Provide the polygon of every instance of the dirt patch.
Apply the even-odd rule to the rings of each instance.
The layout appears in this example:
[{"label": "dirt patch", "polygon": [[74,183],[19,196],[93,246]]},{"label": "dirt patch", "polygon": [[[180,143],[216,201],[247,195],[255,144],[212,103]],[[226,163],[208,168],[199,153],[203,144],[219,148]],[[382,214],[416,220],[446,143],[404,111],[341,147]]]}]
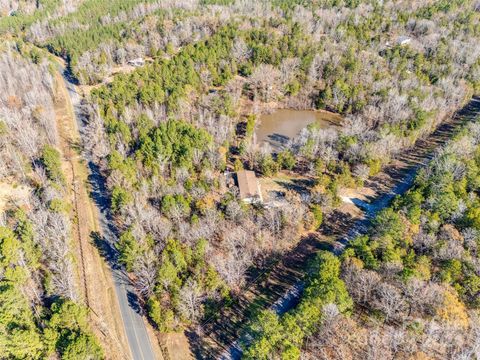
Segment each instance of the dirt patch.
[{"label": "dirt patch", "polygon": [[116,66],[112,68],[111,74],[105,77],[102,82],[99,83],[94,85],[79,85],[78,88],[84,96],[88,94],[93,90],[98,88],[104,85],[110,84],[114,79],[116,75],[121,73],[124,74],[128,74],[134,71],[134,70],[138,68],[130,65],[125,65],[121,66]]},{"label": "dirt patch", "polygon": [[347,214],[353,218],[360,218],[364,216],[364,207],[373,199],[378,195],[373,189],[366,187],[359,187],[357,188],[343,188],[338,190],[338,195],[343,203],[339,206],[339,210],[343,213]]},{"label": "dirt patch", "polygon": [[188,339],[184,333],[170,333],[166,334],[161,334],[161,341],[163,345],[163,353],[167,355],[163,357],[167,360],[193,360],[194,358],[190,350],[190,345]]},{"label": "dirt patch", "polygon": [[29,197],[30,191],[29,187],[22,185],[17,184],[15,181],[11,180],[4,179],[3,181],[0,181],[0,213],[6,210],[9,203],[14,203],[20,205],[26,202],[28,197]]},{"label": "dirt patch", "polygon": [[[109,74],[103,78],[102,82],[94,85],[81,85],[77,86],[77,87],[83,95],[87,95],[93,90],[110,83],[114,80],[115,76],[119,74],[128,74],[134,71],[140,67],[131,65],[125,64],[123,65],[119,65],[113,66]],[[145,57],[145,64],[150,63],[154,61],[152,57]]]},{"label": "dirt patch", "polygon": [[356,188],[343,188],[338,191],[338,195],[343,198],[347,199],[352,199],[357,198],[362,200],[363,201],[368,201],[377,195],[375,191],[373,189],[366,187],[358,187]]},{"label": "dirt patch", "polygon": [[274,203],[281,202],[287,192],[292,191],[300,194],[309,192],[309,188],[313,185],[312,179],[292,172],[285,171],[281,171],[272,177],[262,177],[258,178],[261,192],[265,203]]}]

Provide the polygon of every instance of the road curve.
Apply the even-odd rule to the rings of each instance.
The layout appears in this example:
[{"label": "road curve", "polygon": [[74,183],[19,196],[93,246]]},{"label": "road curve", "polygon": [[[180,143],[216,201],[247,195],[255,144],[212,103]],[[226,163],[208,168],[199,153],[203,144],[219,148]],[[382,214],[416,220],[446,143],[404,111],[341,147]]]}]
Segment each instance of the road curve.
[{"label": "road curve", "polygon": [[[96,239],[97,245],[110,266],[117,298],[131,354],[127,355],[134,360],[154,360],[156,359],[142,315],[142,309],[138,302],[135,290],[130,281],[125,270],[118,264],[117,259],[118,255],[114,245],[116,241],[116,236],[110,222],[109,203],[109,199],[104,180],[97,166],[88,158],[86,158],[90,172],[89,179],[92,186],[92,196],[98,209],[99,218],[98,219],[102,233],[100,238]],[[74,83],[65,68],[59,65],[59,69],[62,75],[73,108],[76,121],[81,134],[85,124],[82,118],[81,98],[77,91]]]}]

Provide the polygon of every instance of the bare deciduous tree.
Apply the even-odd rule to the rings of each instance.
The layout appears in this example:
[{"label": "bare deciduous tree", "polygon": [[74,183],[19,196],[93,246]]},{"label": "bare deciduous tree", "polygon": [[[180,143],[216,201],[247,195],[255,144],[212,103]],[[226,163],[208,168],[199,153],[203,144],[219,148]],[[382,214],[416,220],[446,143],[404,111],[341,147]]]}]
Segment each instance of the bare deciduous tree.
[{"label": "bare deciduous tree", "polygon": [[398,289],[391,285],[383,282],[380,282],[376,287],[374,293],[374,300],[375,307],[382,311],[386,316],[386,321],[393,318],[397,318],[402,315],[402,313],[405,309],[405,302],[401,293]]},{"label": "bare deciduous tree", "polygon": [[181,314],[185,318],[190,322],[196,321],[201,314],[202,302],[205,297],[202,290],[196,281],[190,278],[180,290],[180,299],[181,299],[179,307]]}]

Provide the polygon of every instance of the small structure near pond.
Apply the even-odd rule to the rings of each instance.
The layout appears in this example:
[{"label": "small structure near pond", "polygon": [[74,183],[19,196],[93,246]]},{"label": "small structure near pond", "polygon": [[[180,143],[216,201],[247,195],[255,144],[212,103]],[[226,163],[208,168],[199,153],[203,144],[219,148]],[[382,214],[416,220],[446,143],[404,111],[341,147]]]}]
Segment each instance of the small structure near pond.
[{"label": "small structure near pond", "polygon": [[258,182],[255,174],[253,171],[241,170],[236,173],[236,182],[239,189],[240,195],[240,199],[248,203],[252,203],[260,201],[261,202],[263,201],[259,183]]}]

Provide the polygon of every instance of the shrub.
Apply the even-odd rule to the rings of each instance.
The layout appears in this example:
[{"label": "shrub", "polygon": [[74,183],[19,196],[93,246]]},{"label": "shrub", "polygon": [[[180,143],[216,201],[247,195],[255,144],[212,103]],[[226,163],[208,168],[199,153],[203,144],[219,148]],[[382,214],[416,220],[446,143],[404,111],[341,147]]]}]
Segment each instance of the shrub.
[{"label": "shrub", "polygon": [[133,200],[131,193],[127,192],[128,191],[118,186],[115,186],[112,191],[111,200],[111,206],[112,212],[116,213],[120,211],[120,209],[129,203]]},{"label": "shrub", "polygon": [[284,150],[277,155],[277,162],[282,169],[292,170],[295,166],[296,164],[296,160],[291,151],[288,150]]},{"label": "shrub", "polygon": [[321,208],[320,205],[313,205],[312,204],[311,209],[314,219],[314,226],[313,224],[314,229],[318,229],[321,225],[323,221],[323,213]]},{"label": "shrub", "polygon": [[47,145],[43,148],[40,160],[46,171],[47,175],[50,180],[61,184],[65,184],[65,179],[61,167],[61,160],[60,153],[53,146]]},{"label": "shrub", "polygon": [[270,154],[264,155],[261,160],[259,165],[260,167],[260,172],[265,176],[269,177],[275,175],[278,171],[278,164],[275,162]]}]

